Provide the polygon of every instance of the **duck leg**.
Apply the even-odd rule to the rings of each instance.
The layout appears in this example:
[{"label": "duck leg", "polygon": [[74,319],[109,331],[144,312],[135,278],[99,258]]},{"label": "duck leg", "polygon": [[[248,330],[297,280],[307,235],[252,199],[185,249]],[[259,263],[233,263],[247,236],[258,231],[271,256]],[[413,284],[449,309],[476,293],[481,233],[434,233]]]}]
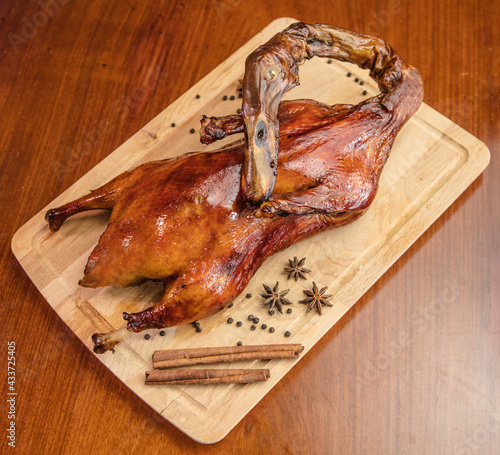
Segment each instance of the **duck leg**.
[{"label": "duck leg", "polygon": [[155,163],[148,163],[132,170],[126,171],[104,185],[92,191],[87,195],[70,202],[60,207],[48,210],[45,216],[46,221],[48,222],[49,228],[52,232],[58,231],[66,219],[78,213],[91,210],[100,209],[106,209],[111,210],[114,206],[116,201],[125,190],[140,179],[147,173],[149,169],[154,168]]},{"label": "duck leg", "polygon": [[[164,295],[160,301],[151,307],[136,313],[123,313],[123,318],[127,321],[127,325],[107,333],[93,333],[92,338],[95,352],[100,354],[112,349],[132,332],[140,332],[147,329],[156,329],[170,327],[189,323],[207,316],[229,304],[238,292],[233,289],[240,280],[230,280],[230,273],[220,274],[218,270],[213,270],[212,282],[206,268],[218,269],[224,267],[224,263],[211,263],[207,268],[207,263],[200,261],[199,265],[195,263],[193,269],[179,277],[167,287]],[[223,292],[226,298],[221,299],[216,291]]]},{"label": "duck leg", "polygon": [[98,354],[101,354],[109,350],[114,352],[114,347],[119,343],[127,336],[131,333],[127,328],[127,325],[119,329],[106,333],[95,333],[92,335],[92,339],[94,346],[93,351]]}]

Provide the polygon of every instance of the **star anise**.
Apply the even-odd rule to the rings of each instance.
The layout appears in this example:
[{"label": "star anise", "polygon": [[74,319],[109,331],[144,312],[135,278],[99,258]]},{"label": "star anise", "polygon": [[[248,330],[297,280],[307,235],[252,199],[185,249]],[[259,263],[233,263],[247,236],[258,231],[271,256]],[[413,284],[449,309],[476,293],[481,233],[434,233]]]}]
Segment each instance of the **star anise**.
[{"label": "star anise", "polygon": [[282,305],[288,305],[293,303],[284,297],[289,291],[289,289],[279,292],[279,282],[277,282],[272,290],[270,286],[263,284],[263,286],[266,292],[265,294],[263,293],[259,294],[266,299],[261,305],[270,305],[269,310],[271,312],[275,306],[282,315]]},{"label": "star anise", "polygon": [[327,306],[332,307],[333,305],[326,300],[332,296],[330,295],[324,295],[325,290],[326,292],[327,286],[318,291],[317,285],[313,281],[313,287],[312,292],[307,290],[302,291],[307,295],[307,298],[298,302],[301,303],[308,304],[308,309],[307,307],[306,313],[308,313],[312,308],[316,307],[317,312],[322,316],[322,306]]},{"label": "star anise", "polygon": [[302,267],[305,263],[306,258],[305,257],[298,261],[296,255],[293,260],[289,259],[290,266],[284,268],[285,273],[289,273],[288,279],[294,278],[297,282],[299,277],[303,279],[306,279],[305,273],[309,273],[312,271],[308,269],[303,267]]}]

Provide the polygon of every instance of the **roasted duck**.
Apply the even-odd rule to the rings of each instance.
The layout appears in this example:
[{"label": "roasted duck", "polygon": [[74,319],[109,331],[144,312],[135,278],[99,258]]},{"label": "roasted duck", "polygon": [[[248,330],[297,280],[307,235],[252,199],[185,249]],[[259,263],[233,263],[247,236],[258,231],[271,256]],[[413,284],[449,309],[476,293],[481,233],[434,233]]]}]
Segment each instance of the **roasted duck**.
[{"label": "roasted duck", "polygon": [[[84,197],[47,212],[46,218],[52,231],[57,231],[68,217],[79,212],[95,209],[112,209],[107,228],[90,256],[80,285],[88,287],[136,285],[147,279],[164,281],[165,291],[160,302],[142,312],[123,315],[127,326],[107,334],[93,334],[94,351],[100,353],[110,350],[128,333],[189,323],[207,316],[228,305],[239,295],[266,258],[298,241],[324,230],[352,222],[366,210],[375,197],[381,172],[397,133],[422,103],[423,91],[421,78],[417,70],[407,64],[382,40],[326,25],[294,23],[247,57],[243,85],[242,115],[202,118],[201,141],[209,143],[235,133],[245,133],[241,140],[217,151],[193,153],[166,160],[146,163],[117,177]],[[284,93],[298,83],[298,66],[315,55],[351,62],[370,71],[370,75],[378,84],[381,93],[356,105],[327,105],[311,100],[281,101]]]}]

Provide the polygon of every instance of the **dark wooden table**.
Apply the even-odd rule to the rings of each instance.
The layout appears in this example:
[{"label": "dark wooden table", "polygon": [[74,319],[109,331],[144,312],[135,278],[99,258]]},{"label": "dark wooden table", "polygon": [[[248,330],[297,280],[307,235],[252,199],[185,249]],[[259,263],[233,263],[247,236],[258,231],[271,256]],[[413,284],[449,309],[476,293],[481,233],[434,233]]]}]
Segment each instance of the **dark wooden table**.
[{"label": "dark wooden table", "polygon": [[[1,345],[5,354],[11,340],[16,343],[16,448],[10,451],[3,431],[1,453],[144,454],[232,453],[327,454],[498,454],[500,450],[500,168],[497,157],[500,141],[500,50],[500,3],[485,0],[447,1],[443,0],[368,2],[201,0],[196,1],[108,0],[3,0],[0,5],[1,214]],[[10,251],[11,236],[25,222],[276,17],[289,16],[308,22],[323,22],[380,36],[393,45],[405,59],[421,70],[425,86],[425,101],[486,143],[492,155],[490,166],[353,308],[233,430],[223,441],[209,447],[197,444],[159,416],[115,378],[70,331],[37,291]],[[145,77],[148,68],[158,66],[165,75],[139,102],[132,99],[133,88]],[[75,146],[107,119],[111,126],[86,154],[73,152]],[[6,381],[2,380],[2,429],[9,429]],[[7,378],[6,354],[2,374]]]}]

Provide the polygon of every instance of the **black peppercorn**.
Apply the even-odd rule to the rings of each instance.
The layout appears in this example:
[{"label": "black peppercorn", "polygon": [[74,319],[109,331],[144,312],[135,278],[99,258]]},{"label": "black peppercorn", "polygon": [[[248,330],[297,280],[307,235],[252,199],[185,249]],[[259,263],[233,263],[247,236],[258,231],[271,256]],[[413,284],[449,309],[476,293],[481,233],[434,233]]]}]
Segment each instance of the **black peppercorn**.
[{"label": "black peppercorn", "polygon": [[195,129],[193,128],[191,128],[190,131],[191,134],[194,134],[195,133]]},{"label": "black peppercorn", "polygon": [[248,299],[252,297],[252,294],[251,293],[247,293],[246,295],[246,299],[247,297]]},{"label": "black peppercorn", "polygon": [[256,325],[259,321],[259,318],[255,317],[253,320],[253,321]]},{"label": "black peppercorn", "polygon": [[222,99],[225,100],[227,100],[228,99],[227,95],[224,95]]},{"label": "black peppercorn", "polygon": [[228,323],[230,324],[234,322],[234,319],[232,318],[228,318],[227,320],[227,324]]},{"label": "black peppercorn", "polygon": [[292,312],[292,308],[288,308],[287,311],[288,314],[291,314]]},{"label": "black peppercorn", "polygon": [[237,344],[238,346],[242,346],[242,342],[240,340]]},{"label": "black peppercorn", "polygon": [[148,334],[145,334],[144,337],[147,341],[148,340],[152,337]]},{"label": "black peppercorn", "polygon": [[256,328],[256,326],[255,325],[251,325],[251,330],[255,330]]},{"label": "black peppercorn", "polygon": [[242,325],[242,322],[240,321],[239,321],[235,324],[239,327],[243,326]]},{"label": "black peppercorn", "polygon": [[269,312],[269,316],[270,314],[271,316],[275,314],[275,311],[274,310],[270,310]]},{"label": "black peppercorn", "polygon": [[236,112],[238,113],[236,114],[241,114],[242,113],[242,109],[240,108],[238,108]]},{"label": "black peppercorn", "polygon": [[291,333],[288,331],[286,331],[284,335],[286,336],[284,337],[290,337]]},{"label": "black peppercorn", "polygon": [[367,95],[367,91],[365,89],[362,93],[363,95]]},{"label": "black peppercorn", "polygon": [[355,78],[354,80],[355,82],[359,82],[359,78]]},{"label": "black peppercorn", "polygon": [[327,64],[331,64],[332,62],[331,58],[330,60],[329,58],[327,61]]},{"label": "black peppercorn", "polygon": [[261,328],[264,329],[268,328],[267,327],[267,324],[262,324]]},{"label": "black peppercorn", "polygon": [[229,99],[231,100],[235,100],[235,96],[233,95],[231,95]]},{"label": "black peppercorn", "polygon": [[364,81],[360,81],[359,84],[360,85],[364,85]]},{"label": "black peppercorn", "polygon": [[198,93],[196,96],[196,99],[199,99],[200,97],[200,96]]},{"label": "black peppercorn", "polygon": [[159,335],[163,337],[164,335],[165,337],[166,332],[163,330],[162,329],[159,333]]},{"label": "black peppercorn", "polygon": [[195,327],[195,328],[197,332],[202,332],[202,329],[199,323],[199,322],[196,321],[191,324]]},{"label": "black peppercorn", "polygon": [[274,327],[270,327],[269,330],[270,333],[274,333],[275,331]]},{"label": "black peppercorn", "polygon": [[234,302],[230,303],[232,304],[229,304],[227,308],[232,308],[234,304]]},{"label": "black peppercorn", "polygon": [[252,322],[255,317],[253,314],[252,315],[251,313],[248,317],[248,320],[252,320]]},{"label": "black peppercorn", "polygon": [[352,75],[349,71],[347,74],[347,77],[351,77]]},{"label": "black peppercorn", "polygon": [[175,123],[171,123],[171,127],[175,127],[177,125]]},{"label": "black peppercorn", "polygon": [[238,96],[238,98],[243,98],[243,97],[242,93],[239,93]]}]

